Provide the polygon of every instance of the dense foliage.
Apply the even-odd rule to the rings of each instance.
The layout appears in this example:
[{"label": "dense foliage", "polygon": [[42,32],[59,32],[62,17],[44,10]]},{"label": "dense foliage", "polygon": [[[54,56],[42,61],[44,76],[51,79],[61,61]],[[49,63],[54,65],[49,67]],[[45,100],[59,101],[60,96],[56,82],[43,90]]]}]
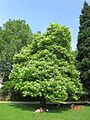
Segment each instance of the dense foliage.
[{"label": "dense foliage", "polygon": [[27,25],[24,20],[10,20],[6,22],[0,30],[0,74],[3,74],[4,78],[7,79],[9,73],[10,73],[12,66],[13,62],[13,58],[14,54],[18,54],[16,53],[20,52],[21,48],[31,42],[31,31],[29,25],[28,27],[28,23]]},{"label": "dense foliage", "polygon": [[47,31],[43,34],[41,34],[37,33],[33,35],[33,40],[31,44],[27,47],[22,48],[21,52],[18,54],[14,56],[14,63],[13,68],[11,72],[9,77],[10,81],[7,83],[6,81],[5,87],[12,91],[19,91],[25,96],[30,95],[28,96],[37,97],[41,97],[43,101],[49,100],[50,101],[64,101],[70,99],[72,99],[77,100],[80,96],[82,93],[82,86],[79,80],[79,74],[74,65],[74,59],[73,52],[71,52],[71,37],[70,32],[68,28],[64,26],[60,26],[59,24],[50,24],[50,25],[47,29]]},{"label": "dense foliage", "polygon": [[78,41],[77,48],[78,52],[77,57],[77,67],[80,72],[80,75],[81,81],[86,89],[87,89],[87,90],[90,94],[90,4],[89,6],[87,2],[84,2],[84,4],[83,8],[81,12],[80,19],[80,26],[78,36]]}]

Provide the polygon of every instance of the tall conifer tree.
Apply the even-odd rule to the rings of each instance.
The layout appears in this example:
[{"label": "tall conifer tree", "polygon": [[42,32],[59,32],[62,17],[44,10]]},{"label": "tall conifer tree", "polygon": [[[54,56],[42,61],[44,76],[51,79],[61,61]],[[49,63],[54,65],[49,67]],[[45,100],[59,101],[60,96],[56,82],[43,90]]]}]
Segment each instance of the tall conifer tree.
[{"label": "tall conifer tree", "polygon": [[83,7],[83,8],[81,12],[80,19],[80,24],[78,36],[78,41],[77,48],[78,52],[77,56],[76,60],[77,58],[77,67],[80,72],[80,75],[81,81],[89,94],[90,94],[90,5],[88,5],[88,4],[85,0]]}]

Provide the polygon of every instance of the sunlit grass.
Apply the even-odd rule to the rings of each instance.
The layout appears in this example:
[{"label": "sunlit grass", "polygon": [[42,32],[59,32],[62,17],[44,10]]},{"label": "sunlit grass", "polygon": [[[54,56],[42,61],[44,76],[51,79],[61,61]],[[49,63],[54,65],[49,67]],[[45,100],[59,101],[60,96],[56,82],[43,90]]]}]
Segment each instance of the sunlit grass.
[{"label": "sunlit grass", "polygon": [[36,109],[40,106],[36,105],[30,105],[14,104],[0,104],[0,120],[89,120],[90,118],[90,107],[88,106],[83,106],[83,109],[75,111],[76,110],[72,110],[68,108],[62,108],[58,109],[58,108],[54,106],[55,107],[51,106],[47,106],[49,110],[48,112],[40,113],[34,113],[35,109]]}]

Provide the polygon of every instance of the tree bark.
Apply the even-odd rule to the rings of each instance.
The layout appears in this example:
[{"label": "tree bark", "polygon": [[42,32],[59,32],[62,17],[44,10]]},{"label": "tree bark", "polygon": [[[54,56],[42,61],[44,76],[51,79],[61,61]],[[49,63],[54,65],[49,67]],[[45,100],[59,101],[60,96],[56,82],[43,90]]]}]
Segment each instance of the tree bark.
[{"label": "tree bark", "polygon": [[41,107],[45,108],[46,104],[46,100],[44,96],[42,96],[40,101]]}]

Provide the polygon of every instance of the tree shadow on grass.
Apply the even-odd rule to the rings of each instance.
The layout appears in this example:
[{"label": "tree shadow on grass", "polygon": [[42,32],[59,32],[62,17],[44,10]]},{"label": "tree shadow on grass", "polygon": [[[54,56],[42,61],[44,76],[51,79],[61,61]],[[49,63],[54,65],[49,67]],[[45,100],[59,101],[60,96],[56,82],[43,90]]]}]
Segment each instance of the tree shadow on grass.
[{"label": "tree shadow on grass", "polygon": [[[66,111],[70,109],[70,105],[67,105],[59,104],[59,106],[56,104],[46,104],[44,108],[47,109],[48,109],[48,113],[60,113],[64,111]],[[10,106],[21,109],[21,110],[25,110],[33,112],[37,109],[39,109],[41,106],[41,104],[27,104],[29,103],[25,104],[19,104],[21,103],[17,104],[19,103],[13,103],[8,105]]]},{"label": "tree shadow on grass", "polygon": [[11,107],[22,109],[22,110],[33,111],[39,107],[39,104],[28,104],[16,103],[11,103],[13,104],[9,104],[9,106],[13,106]]}]

